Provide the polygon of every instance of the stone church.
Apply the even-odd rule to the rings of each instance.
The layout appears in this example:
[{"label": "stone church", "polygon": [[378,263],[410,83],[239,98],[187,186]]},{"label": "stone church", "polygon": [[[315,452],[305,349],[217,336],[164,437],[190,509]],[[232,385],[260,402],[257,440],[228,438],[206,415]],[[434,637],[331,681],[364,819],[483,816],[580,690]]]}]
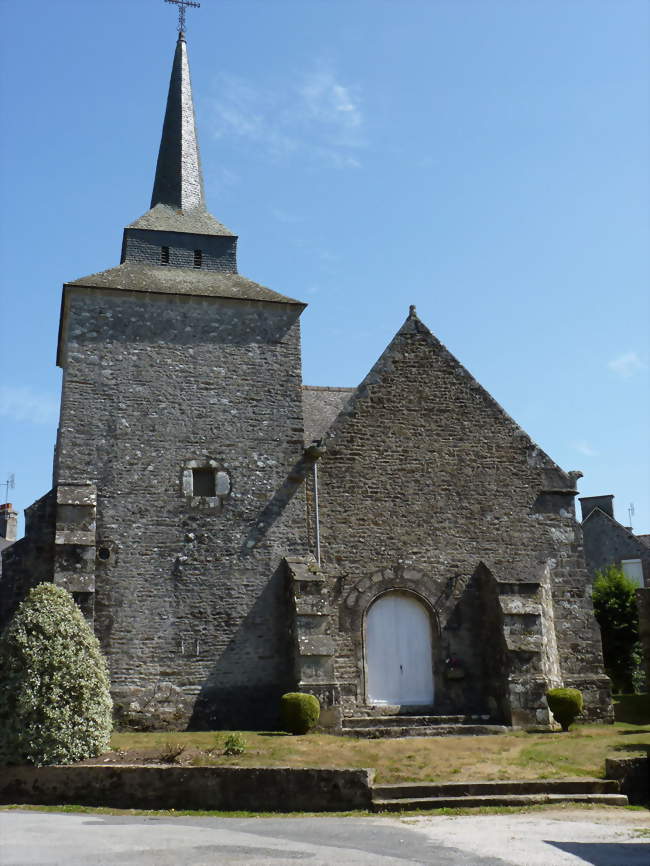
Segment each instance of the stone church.
[{"label": "stone church", "polygon": [[288,690],[310,691],[322,701],[324,723],[335,729],[404,713],[437,722],[548,726],[545,691],[562,684],[583,690],[588,718],[611,719],[611,703],[574,505],[578,472],[565,472],[540,449],[432,334],[413,308],[363,382],[355,389],[304,386],[301,372],[300,317],[305,305],[237,273],[237,237],[206,209],[185,37],[181,31],[175,52],[150,209],[124,229],[120,265],[63,286],[57,361],[64,374],[52,490],[26,510],[26,536],[3,550],[0,609],[4,624],[29,587],[46,579],[69,589],[96,631],[110,668],[118,716],[134,725],[265,728],[276,722],[279,695]]}]

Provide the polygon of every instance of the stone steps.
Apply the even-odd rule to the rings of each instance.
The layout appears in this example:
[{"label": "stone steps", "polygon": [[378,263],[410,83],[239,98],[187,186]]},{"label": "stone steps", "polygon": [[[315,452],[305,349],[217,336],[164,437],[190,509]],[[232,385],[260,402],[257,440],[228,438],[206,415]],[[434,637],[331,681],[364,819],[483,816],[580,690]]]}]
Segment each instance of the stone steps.
[{"label": "stone steps", "polygon": [[457,716],[413,715],[401,715],[378,715],[365,717],[361,716],[349,717],[343,720],[341,733],[344,735],[369,738],[426,737],[457,735],[489,735],[506,733],[507,726],[491,724],[487,722],[478,721],[480,717]]},{"label": "stone steps", "polygon": [[372,811],[376,812],[448,808],[474,808],[484,806],[511,806],[516,807],[567,802],[607,805],[628,805],[628,798],[620,793],[618,782],[613,780],[593,779],[569,779],[565,780],[500,781],[491,782],[413,783],[374,786],[372,793]]},{"label": "stone steps", "polygon": [[357,728],[413,726],[420,725],[424,726],[454,724],[462,724],[466,719],[464,715],[444,716],[398,714],[400,715],[385,715],[348,717],[343,720],[343,724],[347,729]]},{"label": "stone steps", "polygon": [[472,736],[504,734],[510,729],[505,726],[495,725],[459,724],[447,725],[439,724],[428,726],[412,726],[406,725],[381,727],[377,726],[362,728],[350,728],[342,727],[341,731],[342,735],[353,736],[363,738],[436,737],[441,736]]},{"label": "stone steps", "polygon": [[422,798],[386,801],[378,799],[372,801],[371,808],[372,812],[396,812],[409,810],[455,808],[477,808],[490,806],[495,807],[520,807],[569,802],[613,806],[624,806],[629,805],[627,796],[620,794],[537,794],[535,795],[485,795],[473,797],[444,797]]}]

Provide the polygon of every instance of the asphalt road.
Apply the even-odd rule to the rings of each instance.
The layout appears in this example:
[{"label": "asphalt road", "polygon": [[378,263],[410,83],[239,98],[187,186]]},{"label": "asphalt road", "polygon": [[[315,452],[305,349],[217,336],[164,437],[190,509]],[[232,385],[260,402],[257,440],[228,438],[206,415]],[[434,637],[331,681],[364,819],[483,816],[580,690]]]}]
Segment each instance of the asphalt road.
[{"label": "asphalt road", "polygon": [[404,866],[408,864],[435,864],[439,866],[570,866],[587,863],[593,866],[650,866],[650,837],[642,833],[650,828],[650,813],[600,810],[596,811],[483,816],[406,818],[222,818],[148,817],[0,811],[0,866],[191,866],[223,866],[227,864],[252,864],[262,866],[305,863],[311,866]]}]

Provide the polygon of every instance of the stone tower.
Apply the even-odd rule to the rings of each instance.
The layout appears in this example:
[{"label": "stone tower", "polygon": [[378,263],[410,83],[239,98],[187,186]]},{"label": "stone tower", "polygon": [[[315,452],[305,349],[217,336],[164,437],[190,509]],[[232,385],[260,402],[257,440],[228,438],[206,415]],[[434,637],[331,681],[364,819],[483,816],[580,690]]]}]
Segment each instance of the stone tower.
[{"label": "stone tower", "polygon": [[180,33],[175,52],[150,210],[124,230],[120,266],[64,285],[58,356],[63,372],[63,391],[54,474],[57,503],[58,564],[54,579],[72,591],[94,625],[110,667],[116,702],[127,712],[146,710],[150,718],[216,724],[259,724],[275,713],[279,694],[291,685],[288,636],[280,565],[283,554],[304,552],[297,525],[301,495],[295,497],[288,479],[303,450],[299,318],[304,305],[238,275],[235,236],[206,209],[185,37]]}]

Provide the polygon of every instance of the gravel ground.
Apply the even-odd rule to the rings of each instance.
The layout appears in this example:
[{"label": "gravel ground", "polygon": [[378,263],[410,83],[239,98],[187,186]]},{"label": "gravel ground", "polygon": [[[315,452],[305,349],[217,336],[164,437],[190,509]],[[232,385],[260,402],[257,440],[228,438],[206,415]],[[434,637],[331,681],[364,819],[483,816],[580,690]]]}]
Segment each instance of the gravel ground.
[{"label": "gravel ground", "polygon": [[586,863],[595,866],[650,866],[650,836],[644,836],[642,830],[650,831],[650,813],[622,810],[596,809],[548,811],[503,815],[448,817],[444,816],[347,818],[235,818],[122,816],[10,811],[0,811],[0,865],[5,866],[205,866],[248,864],[256,866],[279,866],[303,861],[310,866],[403,866],[408,864],[434,864],[440,866],[575,866]]}]

